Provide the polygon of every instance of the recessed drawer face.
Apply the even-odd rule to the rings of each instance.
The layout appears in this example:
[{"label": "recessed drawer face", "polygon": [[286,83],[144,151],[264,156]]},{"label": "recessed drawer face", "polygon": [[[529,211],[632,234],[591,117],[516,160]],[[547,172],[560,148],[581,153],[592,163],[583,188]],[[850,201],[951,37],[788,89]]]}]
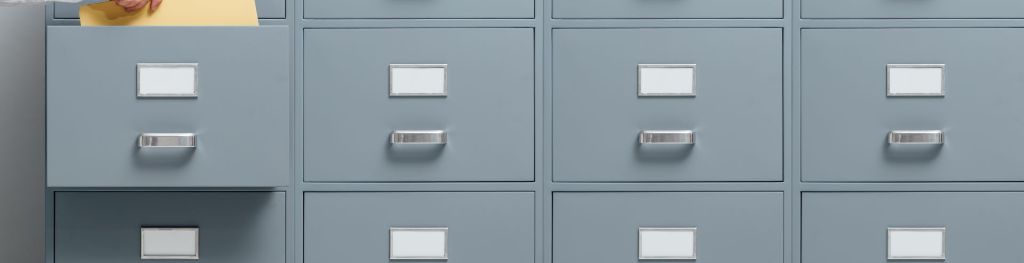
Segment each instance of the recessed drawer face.
[{"label": "recessed drawer face", "polygon": [[311,0],[304,2],[303,11],[305,18],[329,19],[335,18],[376,19],[416,19],[491,18],[534,18],[534,0],[439,0],[417,1],[395,0],[347,0],[343,1],[329,0]]},{"label": "recessed drawer face", "polygon": [[553,158],[554,180],[561,181],[622,182],[628,181],[669,182],[696,181],[777,181],[782,179],[782,31],[774,28],[690,28],[686,29],[555,29],[553,35]]},{"label": "recessed drawer face", "polygon": [[1012,0],[974,0],[970,1],[950,0],[907,1],[897,0],[803,0],[801,3],[802,17],[807,18],[867,18],[871,19],[892,18],[975,18],[1024,18],[1024,1]]},{"label": "recessed drawer face", "polygon": [[532,30],[501,28],[458,29],[425,28],[421,29],[315,29],[305,30],[304,69],[304,168],[306,181],[334,182],[457,181],[532,181],[534,168],[534,43]]},{"label": "recessed drawer face", "polygon": [[553,18],[581,19],[590,18],[623,18],[646,19],[669,19],[673,18],[686,19],[706,19],[743,18],[783,18],[783,0],[733,0],[711,1],[664,1],[628,0],[624,1],[614,0],[553,0]]},{"label": "recessed drawer face", "polygon": [[359,262],[386,262],[390,259],[418,262],[444,261],[454,263],[485,262],[498,263],[521,263],[534,261],[534,205],[535,201],[533,192],[364,192],[328,193],[305,193],[304,224],[304,261],[310,263]]},{"label": "recessed drawer face", "polygon": [[48,28],[47,81],[47,164],[48,187],[170,187],[189,186],[260,187],[288,185],[290,170],[290,112],[289,31],[287,27],[209,28],[151,27],[145,28],[54,26]]},{"label": "recessed drawer face", "polygon": [[553,199],[552,256],[554,263],[575,263],[582,262],[599,263],[642,262],[652,260],[679,262],[695,261],[713,263],[746,262],[783,263],[783,194],[777,192],[555,192]]},{"label": "recessed drawer face", "polygon": [[284,192],[56,192],[54,202],[53,254],[55,263],[95,262],[118,263],[156,262],[286,263],[286,202]]},{"label": "recessed drawer face", "polygon": [[[258,14],[260,19],[282,19],[286,17],[286,0],[255,0]],[[79,8],[83,3],[54,3],[54,18],[59,19],[79,19]],[[100,2],[95,0],[85,0],[84,3]]]},{"label": "recessed drawer face", "polygon": [[802,261],[806,263],[849,263],[894,262],[893,260],[916,260],[923,262],[1012,262],[1020,259],[1020,249],[1024,244],[1024,228],[1019,226],[1024,220],[1024,193],[1018,192],[894,192],[848,193],[804,193],[802,203]]},{"label": "recessed drawer face", "polygon": [[1019,157],[1024,141],[1009,137],[1024,133],[1024,122],[1017,121],[1024,109],[1018,98],[1024,97],[1024,75],[1020,74],[1024,69],[1024,54],[1017,52],[992,52],[998,50],[1015,50],[1024,44],[1024,29],[905,29],[808,29],[802,33],[802,176],[804,181],[854,182],[945,181],[1024,181],[1024,164]]}]

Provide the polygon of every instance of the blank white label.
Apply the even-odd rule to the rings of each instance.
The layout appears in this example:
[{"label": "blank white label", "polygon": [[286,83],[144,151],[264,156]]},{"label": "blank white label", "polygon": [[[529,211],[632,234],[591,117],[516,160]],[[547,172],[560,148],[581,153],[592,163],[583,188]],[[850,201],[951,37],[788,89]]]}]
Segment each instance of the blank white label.
[{"label": "blank white label", "polygon": [[198,228],[142,228],[141,232],[141,259],[198,259]]},{"label": "blank white label", "polygon": [[888,80],[887,87],[889,96],[944,96],[944,65],[912,64],[892,64],[888,66]]},{"label": "blank white label", "polygon": [[696,251],[695,246],[696,228],[640,228],[639,233],[639,259],[696,259]]},{"label": "blank white label", "polygon": [[137,77],[138,79],[137,96],[142,97],[193,97],[197,96],[197,76],[198,64],[190,63],[142,63],[137,65]]},{"label": "blank white label", "polygon": [[695,96],[695,65],[689,64],[643,64],[639,66],[638,79],[638,96]]},{"label": "blank white label", "polygon": [[447,228],[391,228],[390,233],[390,259],[447,259]]},{"label": "blank white label", "polygon": [[945,239],[944,241],[945,228],[888,228],[888,259],[945,259]]},{"label": "blank white label", "polygon": [[447,95],[447,66],[443,64],[392,64],[390,67],[390,96],[443,96]]}]

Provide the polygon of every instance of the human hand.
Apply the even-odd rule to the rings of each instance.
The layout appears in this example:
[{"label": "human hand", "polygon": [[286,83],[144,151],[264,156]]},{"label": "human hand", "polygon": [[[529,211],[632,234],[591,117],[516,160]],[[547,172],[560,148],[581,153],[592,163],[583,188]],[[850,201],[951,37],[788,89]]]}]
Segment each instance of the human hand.
[{"label": "human hand", "polygon": [[155,11],[159,6],[162,0],[112,0],[119,6],[123,8],[128,12],[133,12],[144,8],[148,3],[152,2],[150,5],[150,11]]}]

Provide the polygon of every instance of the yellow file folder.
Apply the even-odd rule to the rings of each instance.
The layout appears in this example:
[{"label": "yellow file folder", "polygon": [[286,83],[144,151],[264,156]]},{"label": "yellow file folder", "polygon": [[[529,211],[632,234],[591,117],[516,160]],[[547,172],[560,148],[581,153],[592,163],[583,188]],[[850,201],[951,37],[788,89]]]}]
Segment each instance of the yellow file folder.
[{"label": "yellow file folder", "polygon": [[150,11],[149,7],[133,12],[127,12],[121,7],[110,1],[81,6],[79,11],[81,26],[258,26],[259,23],[255,4],[255,0],[164,0],[156,11]]}]

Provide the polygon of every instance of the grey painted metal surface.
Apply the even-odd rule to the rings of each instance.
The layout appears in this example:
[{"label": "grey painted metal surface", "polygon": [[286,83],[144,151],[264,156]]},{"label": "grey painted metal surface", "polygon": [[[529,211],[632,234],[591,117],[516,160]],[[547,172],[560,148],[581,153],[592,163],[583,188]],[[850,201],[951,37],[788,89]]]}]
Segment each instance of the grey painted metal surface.
[{"label": "grey painted metal surface", "polygon": [[[803,31],[803,163],[803,179],[809,181],[861,181],[865,182],[902,181],[1023,181],[1024,163],[1019,161],[1019,154],[1024,142],[1006,138],[1001,135],[1024,133],[1024,124],[1013,120],[1018,119],[1024,107],[1016,98],[1024,96],[1024,90],[1017,88],[1024,81],[1023,66],[1015,61],[1024,60],[1024,52],[990,52],[994,50],[1014,50],[1024,43],[1024,29],[898,29],[808,29]],[[886,97],[886,63],[922,63],[945,64],[945,97]],[[942,130],[944,144],[920,145],[887,144],[887,134],[893,130]]]},{"label": "grey painted metal surface", "polygon": [[[479,262],[509,263],[532,262],[534,254],[534,193],[528,192],[351,192],[319,192],[305,194],[305,231],[304,261],[310,263],[355,262],[388,262],[389,227],[448,227],[447,247],[448,255],[446,262],[458,263]],[[416,260],[412,262],[428,262],[431,260]]]},{"label": "grey painted metal surface", "polygon": [[886,228],[891,227],[945,227],[946,262],[1006,262],[1019,260],[1019,248],[1024,244],[1019,237],[1024,235],[1024,228],[1017,227],[1024,217],[1024,192],[860,192],[856,193],[803,193],[803,246],[802,251],[804,263],[845,263],[886,262]]},{"label": "grey painted metal surface", "polygon": [[[523,28],[431,29],[307,29],[304,34],[304,151],[304,177],[306,181],[322,182],[532,181],[534,168],[534,119],[533,30]],[[389,64],[415,64],[447,64],[448,95],[424,97],[389,97]],[[390,144],[390,134],[396,130],[444,130],[447,134],[447,144],[417,145]]]},{"label": "grey painted metal surface", "polygon": [[54,203],[55,262],[68,263],[117,263],[140,262],[140,232],[142,227],[199,227],[199,259],[186,262],[247,263],[277,263],[286,262],[285,252],[286,222],[286,201],[284,192],[57,192]]},{"label": "grey painted metal surface", "polygon": [[528,0],[432,0],[424,1],[392,0],[348,0],[344,1],[326,0],[309,0],[302,7],[306,13],[300,17],[318,19],[344,18],[361,19],[410,19],[417,18],[421,19],[484,18],[515,18],[522,19],[534,17],[534,1]]},{"label": "grey painted metal surface", "polygon": [[718,19],[727,18],[736,19],[759,18],[783,18],[783,0],[736,0],[714,1],[676,1],[672,0],[664,1],[629,0],[625,1],[611,0],[550,0],[554,18],[580,19],[585,18],[626,18],[649,19],[655,18],[666,19],[691,18],[713,18]]},{"label": "grey painted metal surface", "polygon": [[553,263],[590,262],[594,263],[637,262],[638,254],[638,227],[696,227],[695,248],[698,262],[755,262],[776,263],[783,262],[782,250],[783,234],[782,192],[555,192],[553,196],[553,238],[552,243]]},{"label": "grey painted metal surface", "polygon": [[802,18],[828,18],[832,19],[847,18],[893,18],[898,19],[917,18],[921,19],[930,18],[978,18],[982,19],[1003,18],[1024,18],[1024,2],[1013,0],[977,0],[969,1],[947,0],[908,1],[878,0],[860,0],[856,1],[842,0],[802,0]]},{"label": "grey painted metal surface", "polygon": [[[286,0],[255,0],[258,16],[263,19],[282,19],[286,17]],[[56,3],[53,9],[53,17],[59,19],[78,19],[80,4]],[[86,0],[85,3],[94,2],[101,2],[94,0]]]},{"label": "grey painted metal surface", "polygon": [[[554,29],[553,34],[553,146],[554,180],[561,182],[692,181],[778,181],[782,179],[782,46],[782,31],[775,28],[689,28],[685,29]],[[637,92],[637,64],[696,64],[696,95],[692,97],[638,97]],[[694,130],[694,145],[642,145],[637,141],[641,130]]]},{"label": "grey painted metal surface", "polygon": [[12,7],[0,7],[0,212],[0,261],[35,263],[44,261],[44,233],[46,227],[44,213],[45,144],[44,129],[45,121],[44,90],[45,20],[42,6]]},{"label": "grey painted metal surface", "polygon": [[[289,100],[290,96],[287,27],[267,26],[257,28],[138,28],[57,26],[48,28],[47,147],[48,185],[52,187],[173,187],[253,186],[263,187],[288,185],[290,163]],[[195,98],[136,98],[136,63],[190,62],[199,64],[199,96]],[[141,149],[137,145],[138,135],[149,132],[196,133],[198,147],[185,149]]]}]

